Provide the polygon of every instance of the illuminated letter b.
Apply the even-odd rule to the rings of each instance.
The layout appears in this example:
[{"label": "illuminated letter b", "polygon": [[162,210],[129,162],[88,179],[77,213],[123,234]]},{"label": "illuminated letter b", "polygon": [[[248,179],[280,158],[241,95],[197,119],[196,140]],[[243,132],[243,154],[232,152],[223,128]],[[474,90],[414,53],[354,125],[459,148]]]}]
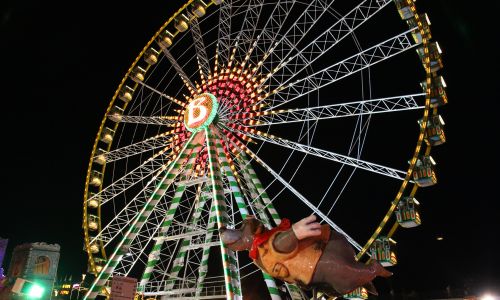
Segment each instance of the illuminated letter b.
[{"label": "illuminated letter b", "polygon": [[190,127],[199,122],[204,120],[207,116],[207,109],[203,104],[203,103],[206,99],[205,97],[201,97],[192,101],[188,106],[188,120],[187,125]]}]

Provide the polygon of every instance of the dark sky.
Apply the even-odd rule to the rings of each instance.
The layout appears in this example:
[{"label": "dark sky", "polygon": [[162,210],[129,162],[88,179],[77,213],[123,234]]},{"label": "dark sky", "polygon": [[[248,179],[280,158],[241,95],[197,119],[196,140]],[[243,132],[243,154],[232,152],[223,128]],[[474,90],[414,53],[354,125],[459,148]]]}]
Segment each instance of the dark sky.
[{"label": "dark sky", "polygon": [[[98,126],[113,93],[132,61],[152,35],[180,5],[181,1],[144,1],[134,4],[100,1],[66,2],[62,3],[33,1],[2,1],[0,18],[1,117],[3,161],[1,165],[0,236],[10,239],[9,252],[18,243],[41,241],[61,244],[60,274],[78,274],[85,269],[81,223],[83,190],[86,168]],[[441,110],[446,122],[447,143],[435,151],[438,158],[440,184],[423,194],[433,200],[426,203],[426,226],[406,236],[402,248],[411,250],[400,254],[401,265],[390,283],[403,288],[420,290],[430,288],[442,289],[447,285],[461,287],[466,282],[500,286],[500,266],[497,253],[500,212],[498,208],[498,146],[494,145],[500,134],[496,114],[499,100],[497,48],[493,47],[498,36],[494,19],[500,7],[495,1],[484,4],[447,0],[422,0],[417,2],[419,8],[430,15],[434,39],[439,41],[444,51],[444,74],[448,87],[449,104]],[[446,238],[440,242],[434,240],[439,234]]]}]

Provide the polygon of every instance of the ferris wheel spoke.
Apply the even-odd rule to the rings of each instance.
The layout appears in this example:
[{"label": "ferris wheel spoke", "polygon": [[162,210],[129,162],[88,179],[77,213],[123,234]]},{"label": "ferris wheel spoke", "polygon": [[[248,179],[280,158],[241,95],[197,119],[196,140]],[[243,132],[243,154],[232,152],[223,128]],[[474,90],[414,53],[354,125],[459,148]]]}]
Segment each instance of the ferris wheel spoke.
[{"label": "ferris wheel spoke", "polygon": [[250,48],[255,38],[255,32],[258,25],[259,18],[264,4],[264,0],[248,0],[248,8],[245,13],[242,26],[237,36],[237,48],[236,58],[240,61],[242,57],[243,57],[249,53]]},{"label": "ferris wheel spoke", "polygon": [[154,125],[170,126],[171,127],[175,125],[179,122],[178,117],[174,117],[152,116],[136,116],[124,115],[120,117],[120,122],[125,123],[133,124]]},{"label": "ferris wheel spoke", "polygon": [[[135,213],[138,206],[142,205],[144,201],[144,197],[134,197],[132,200],[128,201],[125,207],[104,227],[102,235],[107,237],[106,230],[115,230],[117,225],[120,230],[121,228],[119,222],[129,222],[132,217]],[[102,199],[101,206],[112,200],[118,196],[126,190],[130,188],[138,182],[142,182],[145,178],[144,177],[140,180],[125,182],[125,181],[118,184],[114,184],[112,189],[108,189],[104,192],[95,195],[91,198],[89,198],[89,202],[92,199]],[[146,185],[141,192],[146,193],[150,190],[153,182],[158,179],[158,175],[152,177],[152,179],[147,182]],[[163,168],[159,167],[154,174],[158,174]],[[119,186],[123,184],[125,186]],[[116,225],[115,222],[118,222]],[[106,238],[109,239],[109,236]]]},{"label": "ferris wheel spoke", "polygon": [[[298,44],[307,34],[333,3],[335,1],[317,0],[311,0],[301,14],[291,26],[274,45],[274,46],[267,50],[263,57],[263,60],[258,64],[261,66],[267,66],[264,63],[270,57],[271,64],[277,61],[282,63],[291,51],[295,50]],[[265,72],[270,72],[274,67],[272,66],[268,66]]]},{"label": "ferris wheel spoke", "polygon": [[361,250],[362,248],[359,243],[358,243],[347,234],[327,216],[320,211],[317,207],[301,194],[283,178],[254,153],[249,149],[245,147],[245,152],[247,152],[250,156],[253,159],[263,167],[283,185],[314,212],[317,215],[334,229],[338,232],[344,235],[349,242],[354,247],[358,250]]},{"label": "ferris wheel spoke", "polygon": [[297,109],[270,111],[266,111],[262,113],[255,113],[256,117],[246,116],[242,114],[235,115],[234,118],[243,120],[254,119],[256,120],[255,124],[247,125],[251,127],[281,124],[286,124],[296,122],[316,121],[328,119],[385,113],[419,109],[423,109],[426,107],[418,104],[415,98],[425,96],[425,93],[418,94],[390,97],[337,104]]},{"label": "ferris wheel spoke", "polygon": [[270,77],[269,81],[264,83],[273,86],[281,86],[287,83],[295,76],[304,70],[309,65],[321,57],[346,37],[352,35],[355,30],[376,14],[393,0],[365,0],[339,19],[331,26],[311,42],[295,53],[287,58],[283,58],[282,62],[278,68],[280,70]]},{"label": "ferris wheel spoke", "polygon": [[192,94],[197,90],[195,86],[191,81],[182,68],[167,48],[163,47],[162,50],[167,58],[170,62],[184,83],[185,85],[191,93]]},{"label": "ferris wheel spoke", "polygon": [[406,172],[398,170],[377,164],[350,157],[310,146],[298,143],[269,135],[262,135],[253,133],[250,131],[244,131],[233,128],[233,131],[261,141],[268,142],[293,150],[298,151],[336,162],[372,172],[401,180],[405,180]]},{"label": "ferris wheel spoke", "polygon": [[203,40],[203,38],[197,17],[191,19],[191,31],[197,55],[198,66],[202,79],[208,79],[208,75],[211,73],[209,60]]},{"label": "ferris wheel spoke", "polygon": [[[205,49],[211,49],[215,45],[218,49],[219,57],[223,57],[220,61],[228,62],[230,44],[230,40],[233,35],[230,31],[231,17],[240,17],[244,14],[248,4],[243,4],[239,5],[236,0],[225,0],[220,4],[219,15],[219,26],[215,26],[201,33],[204,37],[214,31],[218,31],[218,39],[215,39],[207,43]],[[180,51],[178,58],[180,60],[187,61],[183,66],[191,65],[196,57],[191,55],[191,51]],[[216,15],[217,11],[215,9],[198,22],[201,23],[206,19]],[[175,43],[169,48],[171,52],[175,52],[179,44]],[[187,35],[180,35],[179,42],[183,40]],[[172,66],[170,66],[165,74],[170,72]],[[192,75],[195,75],[199,71],[195,71]]]},{"label": "ferris wheel spoke", "polygon": [[[170,143],[172,138],[174,135],[173,131],[170,131],[151,137],[139,142],[135,143],[107,152],[94,156],[93,159],[95,160],[101,158],[98,156],[102,155],[106,162],[108,163],[127,158],[128,157],[136,155],[163,147],[165,147]],[[165,152],[161,151],[153,156],[156,157]]]},{"label": "ferris wheel spoke", "polygon": [[[279,217],[277,212],[272,203],[274,199],[278,197],[281,192],[283,192],[284,188],[270,200],[266,192],[274,183],[277,179],[276,178],[272,180],[267,185],[265,188],[260,182],[260,181],[251,167],[247,159],[241,160],[241,157],[245,157],[244,152],[238,152],[237,151],[238,155],[234,156],[234,160],[239,161],[235,166],[239,174],[243,174],[244,177],[246,173],[250,173],[251,182],[247,182],[251,185],[253,185],[257,188],[259,195],[258,195],[264,202],[263,206],[257,202],[259,201],[255,201],[255,198],[251,197],[252,201],[249,200],[250,207],[254,206],[258,213],[261,211],[267,210],[276,224],[280,224],[281,220]],[[226,130],[224,138],[229,145],[229,143],[234,147],[238,147],[238,140],[234,138],[230,132]],[[304,156],[297,166],[295,171],[290,178],[292,181],[304,160],[306,156]],[[288,157],[279,172],[279,175],[283,171],[285,167],[292,158],[292,152]],[[221,130],[225,130],[222,126]]]},{"label": "ferris wheel spoke", "polygon": [[286,103],[331,84],[392,57],[413,48],[418,45],[413,40],[410,33],[415,29],[411,29],[400,34],[356,54],[337,63],[327,67],[310,75],[278,88],[272,92],[268,102],[271,102],[268,110],[272,110]]},{"label": "ferris wheel spoke", "polygon": [[[175,76],[166,76],[171,74],[173,68],[177,72],[178,69],[185,75],[183,69],[172,56],[169,50],[169,56],[175,63],[171,63],[162,76],[157,86],[160,86],[165,79],[166,78],[170,78],[169,82],[165,82],[166,86],[170,86],[174,82]],[[138,81],[139,84],[148,90],[162,97],[162,98],[166,98],[178,104],[182,102],[162,92],[157,88],[153,87],[145,82]],[[178,58],[186,61],[185,66],[191,65],[196,58],[195,56],[190,56],[190,51],[182,51]],[[212,40],[207,46],[208,49],[213,46],[217,42]],[[194,71],[191,75],[191,77],[185,76],[187,78],[193,78],[199,71]],[[177,44],[173,44],[170,49],[173,51],[176,49]],[[188,89],[192,89],[191,85],[188,85]],[[180,41],[185,37],[181,36]],[[212,31],[214,29],[210,29],[208,32]],[[179,89],[179,94],[182,89]],[[188,55],[190,57],[184,57]],[[177,101],[173,101],[173,99]],[[213,13],[209,14],[212,15]],[[183,106],[184,104],[180,105]]]},{"label": "ferris wheel spoke", "polygon": [[219,58],[219,62],[226,63],[229,61],[230,46],[231,24],[231,19],[233,0],[227,0],[222,2],[220,7],[219,14],[218,34],[216,54]]},{"label": "ferris wheel spoke", "polygon": [[[126,230],[128,226],[137,216],[140,210],[143,206],[147,199],[143,197],[138,196],[127,202],[127,203],[102,229],[96,236],[91,239],[91,242],[98,241],[102,241],[104,246],[107,247],[118,237]],[[166,210],[159,208],[155,209],[161,214],[167,213]]]},{"label": "ferris wheel spoke", "polygon": [[[357,158],[361,157],[361,151],[362,151],[370,122],[371,116],[368,116],[367,121],[363,122],[362,117],[357,119],[357,123],[355,127],[355,131],[352,138],[348,153],[350,155],[353,150],[357,147]],[[339,192],[336,193],[336,196],[331,205],[326,214],[328,215],[330,214],[344,192],[350,181],[357,169],[355,168],[349,171],[348,177]],[[345,165],[342,165],[326,190],[318,204],[318,208],[325,201],[330,191],[330,190],[337,180],[343,169]]]},{"label": "ferris wheel spoke", "polygon": [[179,100],[162,92],[155,88],[142,81],[138,81],[139,84],[148,90],[160,96],[161,97],[165,98],[178,105],[181,107],[184,107],[185,103],[185,102]]},{"label": "ferris wheel spoke", "polygon": [[267,19],[266,24],[260,29],[259,36],[259,42],[256,48],[255,53],[255,57],[262,57],[262,63],[267,58],[266,55],[270,49],[276,41],[278,34],[282,27],[285,21],[290,15],[290,13],[296,2],[296,0],[283,0],[273,5],[273,9],[270,15]]},{"label": "ferris wheel spoke", "polygon": [[[214,40],[206,45],[205,49],[209,49],[215,46],[217,47],[216,54],[211,57],[213,60],[214,56],[217,62],[217,57],[219,57],[218,61],[227,63],[229,60],[230,38],[235,35],[230,32],[231,17],[240,17],[244,14],[248,4],[238,5],[232,0],[226,0],[221,3],[220,15],[219,19],[220,23],[219,30],[219,36],[218,40]],[[183,59],[187,61],[181,68],[191,65],[195,62],[196,57],[192,56],[185,58],[186,55],[189,55],[190,51],[184,51],[179,55],[179,59]],[[146,84],[140,83],[141,85],[162,96],[168,96],[160,91]],[[214,27],[203,33],[202,36],[203,36],[218,28]],[[194,78],[199,71],[198,70],[193,72],[189,78]],[[170,66],[165,74],[170,73],[172,67],[175,69],[175,64]],[[170,52],[174,50],[177,44],[173,44]],[[173,81],[172,77],[167,85],[168,87]],[[185,36],[181,36],[181,41]],[[216,12],[209,14],[211,15]]]},{"label": "ferris wheel spoke", "polygon": [[[230,32],[231,28],[231,24],[232,14],[236,14],[238,10],[233,6],[230,13],[229,19],[229,23],[224,23],[224,21],[220,19],[219,25],[224,25],[219,31],[219,44],[221,39],[224,39],[223,45],[228,47],[226,53],[226,49],[220,49],[224,52],[223,56],[219,56],[223,66],[224,65],[230,68],[233,63],[236,54],[240,54],[244,55],[248,52],[247,46],[252,43],[253,33],[257,24],[258,18],[264,2],[263,0],[250,0],[248,1],[243,1],[244,5],[242,6],[245,14],[239,31],[234,33],[236,36],[234,41],[230,41],[231,33],[227,37],[221,37],[222,31],[220,30],[226,30]],[[229,29],[223,27],[229,25]],[[224,56],[227,52],[227,60]],[[232,51],[230,50],[232,45]],[[222,17],[222,10],[221,15]]]},{"label": "ferris wheel spoke", "polygon": [[[131,200],[127,202],[125,206],[118,212],[115,215],[102,229],[91,241],[91,242],[99,240],[103,242],[105,247],[106,247],[118,236],[124,231],[130,222],[132,222],[146,201],[147,199],[143,196],[138,195]],[[150,184],[155,180],[150,180],[146,186],[142,191],[142,193],[146,193],[147,191],[152,189]]]},{"label": "ferris wheel spoke", "polygon": [[150,177],[157,178],[160,171],[164,169],[168,158],[168,156],[164,157],[164,152],[169,149],[166,148],[147,159],[139,166],[134,169],[104,188],[99,192],[88,199],[88,201],[95,199],[100,201],[102,206],[103,205],[112,200],[119,195],[132,186],[145,180]]}]

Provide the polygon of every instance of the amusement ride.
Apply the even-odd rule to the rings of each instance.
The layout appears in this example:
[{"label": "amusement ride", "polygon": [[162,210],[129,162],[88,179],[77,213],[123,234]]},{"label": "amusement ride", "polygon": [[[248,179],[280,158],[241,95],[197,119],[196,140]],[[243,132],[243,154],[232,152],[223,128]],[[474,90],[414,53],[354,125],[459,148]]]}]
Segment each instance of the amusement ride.
[{"label": "amusement ride", "polygon": [[[293,300],[308,299],[307,292],[292,284],[285,284],[260,271],[243,252],[232,252],[221,243],[218,233],[220,227],[236,228],[249,214],[255,216],[269,228],[279,225],[283,217],[316,215],[320,221],[344,235],[357,253],[356,259],[362,261],[377,260],[387,268],[397,263],[394,235],[398,227],[411,228],[421,224],[417,189],[436,184],[435,162],[430,154],[432,148],[445,142],[443,119],[437,109],[447,103],[440,45],[431,37],[429,16],[418,11],[413,0],[309,1],[287,0],[189,0],[161,26],[140,52],[119,84],[104,114],[90,155],[83,204],[84,249],[88,254],[88,272],[96,276],[84,299],[109,295],[112,276],[137,277],[137,293],[145,298],[178,299],[241,299],[259,279],[270,299],[280,299],[285,292]],[[367,299],[366,290],[360,287],[343,298]]]}]

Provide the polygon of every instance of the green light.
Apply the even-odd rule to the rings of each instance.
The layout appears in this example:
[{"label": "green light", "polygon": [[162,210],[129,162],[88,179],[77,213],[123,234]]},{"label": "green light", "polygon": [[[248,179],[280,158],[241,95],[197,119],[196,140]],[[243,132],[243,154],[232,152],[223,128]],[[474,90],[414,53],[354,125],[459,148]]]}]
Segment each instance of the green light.
[{"label": "green light", "polygon": [[45,289],[40,285],[36,283],[32,282],[26,281],[23,286],[21,291],[22,293],[27,295],[29,297],[27,298],[32,298],[37,299],[42,297]]},{"label": "green light", "polygon": [[28,296],[28,297],[35,298],[41,298],[43,294],[44,290],[44,288],[36,284],[32,284],[34,285],[29,289]]}]

